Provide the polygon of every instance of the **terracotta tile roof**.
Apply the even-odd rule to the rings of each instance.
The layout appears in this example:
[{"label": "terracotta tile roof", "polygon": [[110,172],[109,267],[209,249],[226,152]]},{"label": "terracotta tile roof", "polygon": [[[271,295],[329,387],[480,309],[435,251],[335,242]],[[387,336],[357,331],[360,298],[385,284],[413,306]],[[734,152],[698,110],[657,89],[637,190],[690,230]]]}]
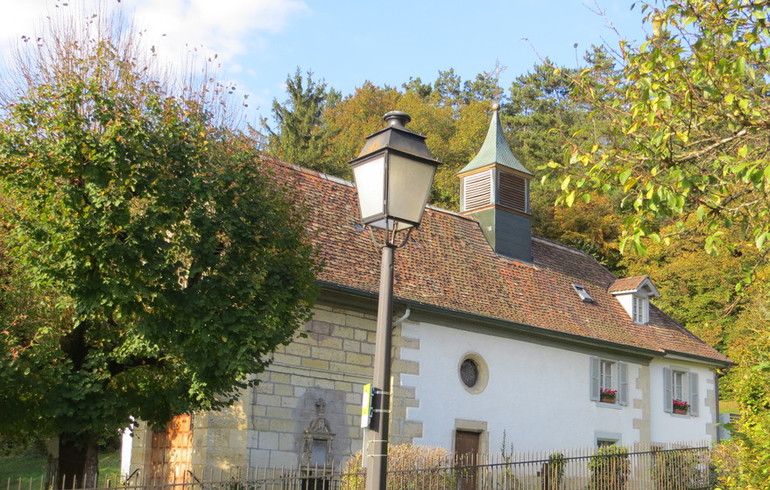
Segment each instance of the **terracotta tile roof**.
[{"label": "terracotta tile roof", "polygon": [[640,275],[636,276],[618,279],[611,284],[609,288],[609,292],[612,293],[626,291],[634,291],[638,289],[645,280],[649,279],[649,275]]},{"label": "terracotta tile roof", "polygon": [[[650,325],[635,325],[611,291],[612,285],[624,284],[588,254],[552,241],[534,237],[532,245],[533,265],[495,255],[475,219],[428,206],[420,228],[412,233],[408,245],[396,251],[394,289],[395,299],[503,322],[514,328],[518,325],[533,327],[544,333],[580,337],[584,340],[646,350],[653,354],[672,352],[719,363],[730,363],[729,359],[700,340],[655,307],[650,307]],[[356,193],[352,184],[309,170],[278,162],[271,162],[275,167],[277,176],[298,191],[297,196],[304,204],[310,232],[319,247],[324,266],[317,278],[321,283],[366,294],[378,292],[380,252],[373,246],[369,233],[360,226]],[[572,287],[574,283],[581,284],[594,299],[593,303],[584,303]]]}]

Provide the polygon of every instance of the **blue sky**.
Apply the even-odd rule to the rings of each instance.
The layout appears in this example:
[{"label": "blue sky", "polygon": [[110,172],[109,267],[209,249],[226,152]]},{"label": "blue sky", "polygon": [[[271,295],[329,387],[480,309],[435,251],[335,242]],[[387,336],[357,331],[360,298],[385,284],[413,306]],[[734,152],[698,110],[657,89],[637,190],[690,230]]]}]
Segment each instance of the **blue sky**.
[{"label": "blue sky", "polygon": [[[464,79],[471,79],[478,73],[494,70],[497,62],[504,68],[501,77],[503,87],[508,87],[515,77],[528,71],[541,58],[548,57],[562,65],[573,66],[592,43],[617,47],[619,36],[632,41],[644,40],[644,28],[639,4],[631,11],[632,0],[479,0],[475,2],[446,0],[101,0],[103,5],[130,10],[152,44],[156,45],[168,63],[177,64],[193,47],[210,55],[215,52],[221,65],[219,77],[236,82],[239,93],[248,93],[251,105],[259,115],[269,116],[272,98],[284,99],[284,80],[298,68],[313,71],[316,78],[348,95],[367,80],[379,85],[397,86],[414,76],[433,82],[440,71],[452,68]],[[6,58],[20,35],[34,35],[34,28],[51,12],[92,8],[98,0],[0,0],[0,53]]]}]

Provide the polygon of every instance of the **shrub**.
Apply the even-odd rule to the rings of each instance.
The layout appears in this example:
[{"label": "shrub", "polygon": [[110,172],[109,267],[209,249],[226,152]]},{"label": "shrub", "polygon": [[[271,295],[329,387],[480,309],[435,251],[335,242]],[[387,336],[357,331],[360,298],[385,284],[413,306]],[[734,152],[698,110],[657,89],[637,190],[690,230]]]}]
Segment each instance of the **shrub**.
[{"label": "shrub", "polygon": [[720,488],[726,487],[728,488],[737,486],[737,482],[740,481],[741,472],[740,471],[740,461],[738,449],[738,442],[734,439],[729,439],[715,446],[712,452],[712,460],[716,466]]},{"label": "shrub", "polygon": [[[456,487],[449,458],[449,452],[442,448],[425,446],[416,446],[411,444],[389,446],[387,488],[395,490],[406,489],[435,489],[452,488]],[[346,490],[357,490],[365,488],[365,470],[362,465],[362,454],[359,450],[347,463],[343,472],[341,489]]]},{"label": "shrub", "polygon": [[498,483],[497,488],[500,490],[518,490],[522,489],[521,483],[514,473],[513,466],[513,457],[514,449],[513,444],[508,445],[506,441],[507,437],[507,433],[504,429],[501,450],[502,461],[504,465],[504,469],[502,475],[502,481]]},{"label": "shrub", "polygon": [[696,488],[703,478],[702,472],[699,468],[700,461],[699,454],[697,450],[688,451],[684,448],[676,450],[663,450],[654,452],[652,462],[652,477],[656,485],[655,488],[659,490],[676,490]]},{"label": "shrub", "polygon": [[13,456],[43,456],[47,455],[45,443],[42,439],[31,437],[26,438],[22,437],[14,437],[14,435],[9,436],[0,434],[0,457]]},{"label": "shrub", "polygon": [[[730,428],[733,438],[721,447],[715,458],[719,471],[721,483],[727,488],[770,489],[770,398],[770,329],[765,328],[770,320],[770,309],[765,305],[770,304],[770,287],[760,296],[759,304],[748,313],[745,322],[748,332],[746,345],[734,355],[737,365],[731,372],[733,392],[740,411],[740,417]],[[759,328],[752,328],[751,323],[763,326]]]},{"label": "shrub", "polygon": [[559,490],[563,477],[567,460],[563,454],[558,452],[550,455],[547,463],[544,464],[541,475],[542,477],[542,490]]},{"label": "shrub", "polygon": [[625,488],[630,472],[630,464],[627,447],[612,445],[599,448],[589,461],[588,468],[591,473],[589,484],[589,490],[621,490]]}]

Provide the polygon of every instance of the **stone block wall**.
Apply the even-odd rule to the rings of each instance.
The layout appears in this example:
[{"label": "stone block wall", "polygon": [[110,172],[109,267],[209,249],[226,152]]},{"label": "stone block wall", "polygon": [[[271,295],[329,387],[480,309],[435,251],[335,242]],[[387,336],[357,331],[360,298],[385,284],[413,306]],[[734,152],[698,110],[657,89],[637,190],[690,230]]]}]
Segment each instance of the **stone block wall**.
[{"label": "stone block wall", "polygon": [[[133,435],[130,439],[131,447],[131,460],[128,475],[136,475],[129,484],[148,484],[148,478],[164,478],[168,484],[175,474],[177,481],[186,481],[191,475],[197,478],[215,478],[219,475],[237,474],[249,464],[246,458],[247,421],[241,404],[236,404],[219,412],[200,412],[192,415],[192,450],[188,453],[178,447],[164,455],[154,454],[152,445],[153,429],[146,423],[140,420],[133,430]],[[164,467],[155,469],[153,474],[153,464],[158,465],[164,462]],[[157,479],[154,484],[163,483]]]},{"label": "stone block wall", "polygon": [[[193,418],[193,453],[192,460],[193,472],[197,475],[212,475],[220,472],[228,473],[232,470],[235,474],[239,468],[243,468],[248,464],[245,457],[247,421],[242,404],[236,404],[219,412],[210,412],[196,413]],[[241,396],[246,396],[245,391]]]},{"label": "stone block wall", "polygon": [[[314,318],[301,329],[293,342],[278,349],[274,355],[272,364],[259,376],[259,385],[245,391],[236,405],[218,413],[202,413],[194,415],[192,469],[195,475],[241,468],[295,466],[312,456],[317,462],[322,448],[318,443],[313,454],[311,433],[328,438],[329,462],[336,466],[342,464],[362,447],[364,429],[360,428],[362,385],[372,382],[376,319],[374,315],[322,304],[314,307]],[[394,390],[390,434],[391,444],[411,442],[422,435],[422,426],[420,422],[406,420],[406,408],[419,406],[415,389],[400,383],[401,374],[420,374],[417,362],[402,360],[399,355],[401,348],[419,349],[419,340],[401,337],[401,327],[395,327],[393,334],[393,368]],[[143,466],[146,473],[151,459],[152,432],[142,423],[132,438],[132,470]],[[321,427],[321,432],[312,431]]]},{"label": "stone block wall", "polygon": [[[269,369],[260,376],[261,382],[254,390],[250,400],[248,448],[250,466],[288,466],[298,464],[307,448],[307,431],[315,419],[322,416],[328,423],[328,428],[332,435],[330,462],[337,466],[361,448],[364,430],[360,428],[361,396],[363,385],[372,381],[376,318],[372,315],[326,306],[316,306],[314,317],[292,343],[278,350]],[[400,360],[398,353],[401,347],[411,341],[400,336],[400,328],[395,328],[393,341],[394,349],[393,360],[394,392],[391,440],[394,444],[410,442],[422,432],[421,424],[405,421],[407,407],[416,406],[414,389],[400,386],[399,379],[402,373],[415,374],[419,370],[415,362]]]}]

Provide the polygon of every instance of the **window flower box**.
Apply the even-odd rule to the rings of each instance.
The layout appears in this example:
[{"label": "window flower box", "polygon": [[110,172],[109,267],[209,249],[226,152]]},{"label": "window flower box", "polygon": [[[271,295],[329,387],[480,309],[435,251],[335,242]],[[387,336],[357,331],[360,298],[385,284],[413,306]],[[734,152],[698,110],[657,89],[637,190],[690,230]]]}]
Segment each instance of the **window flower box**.
[{"label": "window flower box", "polygon": [[600,402],[609,403],[615,403],[617,396],[617,390],[601,389],[600,392]]},{"label": "window flower box", "polygon": [[675,399],[673,401],[673,413],[677,414],[686,415],[689,411],[690,406],[688,402],[683,400]]}]

